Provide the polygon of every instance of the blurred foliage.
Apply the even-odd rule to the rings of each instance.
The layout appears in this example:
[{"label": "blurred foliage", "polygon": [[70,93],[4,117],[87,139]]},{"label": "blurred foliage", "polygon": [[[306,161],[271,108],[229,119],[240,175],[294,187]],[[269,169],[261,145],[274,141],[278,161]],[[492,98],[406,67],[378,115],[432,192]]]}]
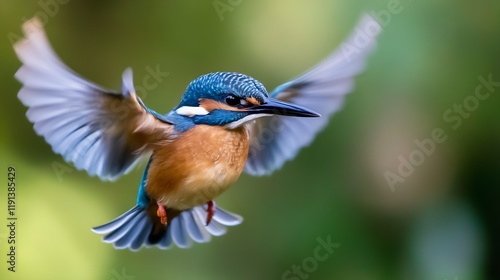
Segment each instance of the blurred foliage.
[{"label": "blurred foliage", "polygon": [[[133,66],[136,84],[140,86],[149,66],[170,73],[156,88],[145,92],[143,98],[146,104],[158,112],[166,112],[176,105],[188,82],[205,72],[234,71],[249,74],[264,83],[270,90],[312,66],[340,44],[364,10],[382,13],[396,0],[356,1],[161,1],[84,1],[70,0],[12,1],[0,0],[1,111],[0,168],[7,177],[7,166],[16,165],[18,186],[18,261],[16,274],[6,270],[6,226],[0,227],[1,279],[307,279],[381,279],[499,279],[500,226],[498,216],[500,149],[499,87],[455,129],[443,117],[444,113],[474,94],[481,75],[500,82],[500,1],[484,1],[400,1],[399,13],[391,15],[364,75],[358,78],[355,91],[348,96],[343,109],[313,144],[271,177],[255,178],[244,174],[233,188],[218,199],[220,205],[245,217],[245,222],[207,244],[198,244],[187,250],[144,249],[136,253],[116,250],[90,231],[91,227],[109,221],[133,206],[143,166],[114,183],[105,183],[67,165],[34,131],[24,114],[26,110],[15,96],[21,85],[12,77],[20,65],[12,49],[12,39],[19,38],[21,23],[36,14],[46,17],[46,31],[57,53],[69,66],[88,79],[111,88],[119,88],[123,69]],[[417,147],[414,141],[430,138],[434,128],[442,128],[448,137],[404,182],[397,183],[393,192],[384,177],[385,171],[396,172],[402,155],[406,160]],[[316,269],[304,276],[283,273],[313,256],[319,238],[328,238],[341,245],[324,261],[319,261]],[[0,219],[6,221],[6,187],[1,187]],[[220,16],[213,4],[234,5]],[[44,9],[42,3],[64,3]],[[58,174],[54,170],[54,166],[64,167]]]}]

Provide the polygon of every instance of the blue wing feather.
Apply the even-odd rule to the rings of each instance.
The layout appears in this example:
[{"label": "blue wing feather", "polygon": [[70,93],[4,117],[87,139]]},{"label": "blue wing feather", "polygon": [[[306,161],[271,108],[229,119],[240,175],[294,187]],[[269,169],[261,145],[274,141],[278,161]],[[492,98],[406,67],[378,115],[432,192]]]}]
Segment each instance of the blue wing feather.
[{"label": "blue wing feather", "polygon": [[[290,81],[279,86],[270,93],[270,97],[293,103],[310,109],[322,115],[318,118],[306,118],[302,119],[278,116],[258,119],[255,123],[250,126],[250,148],[245,170],[249,174],[258,176],[269,174],[278,169],[288,160],[293,159],[301,148],[310,144],[318,133],[328,122],[330,116],[341,108],[345,95],[352,91],[354,84],[354,79],[365,67],[368,54],[374,49],[377,35],[381,32],[381,28],[377,21],[368,15],[364,15],[357,25],[351,36],[342,44],[341,48],[335,51],[323,61],[302,75]],[[363,36],[364,40],[360,46],[359,36]]]},{"label": "blue wing feather", "polygon": [[23,65],[14,76],[24,85],[17,96],[28,109],[26,116],[34,125],[34,130],[50,144],[55,152],[62,155],[66,161],[73,162],[76,168],[85,170],[91,175],[96,175],[105,180],[114,180],[131,169],[141,156],[147,152],[148,145],[155,141],[168,138],[171,125],[159,114],[147,108],[135,94],[131,69],[126,69],[123,74],[123,87],[121,93],[109,90],[87,81],[79,76],[62,63],[51,48],[41,24],[38,20],[34,19],[25,23],[23,27],[26,38],[16,43],[14,48]]}]

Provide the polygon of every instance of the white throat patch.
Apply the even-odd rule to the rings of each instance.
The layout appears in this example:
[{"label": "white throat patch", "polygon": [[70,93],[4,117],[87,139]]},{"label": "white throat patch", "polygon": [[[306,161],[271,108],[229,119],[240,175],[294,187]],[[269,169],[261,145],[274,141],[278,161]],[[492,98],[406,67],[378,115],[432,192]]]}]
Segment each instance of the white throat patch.
[{"label": "white throat patch", "polygon": [[199,115],[206,115],[210,113],[204,108],[200,106],[182,106],[176,110],[176,113],[180,115],[187,116],[191,117]]},{"label": "white throat patch", "polygon": [[236,128],[248,122],[259,118],[268,116],[272,116],[272,114],[251,114],[239,120],[229,123],[225,125],[227,128],[232,129]]}]

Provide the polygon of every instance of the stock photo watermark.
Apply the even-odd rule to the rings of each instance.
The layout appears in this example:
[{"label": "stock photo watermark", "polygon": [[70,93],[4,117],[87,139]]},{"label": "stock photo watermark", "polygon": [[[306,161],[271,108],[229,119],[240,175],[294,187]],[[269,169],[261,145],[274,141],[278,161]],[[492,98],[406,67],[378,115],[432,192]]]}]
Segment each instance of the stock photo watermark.
[{"label": "stock photo watermark", "polygon": [[[7,270],[11,272],[16,272],[16,267],[18,260],[17,248],[18,246],[17,236],[18,232],[17,199],[17,169],[13,166],[9,166],[7,169],[7,199],[6,203],[7,209],[6,228],[7,232],[1,234],[0,242],[6,242],[7,250],[6,256],[7,258],[6,262],[8,265]],[[40,19],[40,24],[45,25],[48,23],[49,19],[54,17],[60,12],[60,7],[68,3],[71,0],[39,0],[37,3],[40,8],[38,11],[34,13],[32,17]],[[14,44],[22,39],[21,36],[13,32],[8,32],[7,37],[11,44]],[[24,22],[28,21],[27,17],[22,17],[20,21]],[[32,30],[26,30],[26,32],[30,32]]]},{"label": "stock photo watermark", "polygon": [[7,194],[6,209],[7,213],[6,224],[7,234],[5,234],[5,240],[7,244],[7,251],[6,255],[7,259],[7,270],[11,272],[16,272],[16,265],[18,257],[17,254],[17,230],[18,226],[17,221],[18,217],[17,214],[17,199],[16,195],[17,191],[17,187],[16,183],[17,175],[16,168],[13,166],[9,166],[7,169]]},{"label": "stock photo watermark", "polygon": [[243,1],[244,0],[214,0],[212,3],[213,6],[221,22],[224,20],[224,14],[228,12],[233,12],[237,6],[238,7]]},{"label": "stock photo watermark", "polygon": [[142,84],[135,86],[135,89],[137,96],[144,100],[146,97],[148,92],[157,88],[170,74],[169,72],[164,72],[160,69],[160,65],[158,63],[154,69],[148,65],[145,69],[148,74],[144,76],[142,80]]},{"label": "stock photo watermark", "polygon": [[[43,26],[44,26],[48,23],[49,19],[55,17],[59,13],[61,6],[66,5],[71,0],[39,0],[37,3],[40,8],[37,12],[35,12],[31,18],[38,18]],[[8,32],[7,36],[11,44],[13,44],[21,39],[23,37],[13,32]],[[20,19],[22,22],[26,22],[28,20],[27,16]]]},{"label": "stock photo watermark", "polygon": [[290,269],[286,270],[282,275],[282,280],[295,280],[308,279],[312,273],[314,273],[318,268],[320,263],[324,262],[333,254],[335,249],[339,248],[341,244],[337,243],[333,243],[331,240],[331,235],[327,235],[326,240],[320,237],[319,236],[316,240],[318,244],[314,249],[312,255],[309,256],[303,259],[301,263],[297,264],[293,264]]},{"label": "stock photo watermark", "polygon": [[[383,27],[387,27],[391,22],[393,18],[393,16],[400,14],[405,8],[401,2],[400,0],[391,0],[387,2],[386,9],[381,9],[377,11],[370,11],[369,14],[379,22]],[[413,0],[407,0],[410,2]]]},{"label": "stock photo watermark", "polygon": [[399,14],[405,9],[400,0],[391,0],[387,2],[386,9],[381,9],[377,11],[373,10],[367,13],[372,17],[362,26],[356,28],[354,36],[350,41],[341,44],[340,49],[345,59],[349,62],[351,61],[351,57],[361,53],[365,48],[369,48],[371,43],[376,36],[386,27],[391,23],[394,16]]},{"label": "stock photo watermark", "polygon": [[120,273],[115,269],[112,270],[111,273],[113,277],[109,280],[133,280],[137,277],[134,275],[128,274],[126,271],[125,267],[122,267]]},{"label": "stock photo watermark", "polygon": [[[438,127],[433,129],[429,137],[423,140],[417,139],[414,140],[415,148],[406,157],[402,155],[398,155],[398,165],[395,172],[388,171],[384,172],[384,176],[391,191],[394,192],[396,183],[402,183],[415,172],[416,168],[424,163],[428,157],[432,156],[436,150],[437,146],[447,141],[448,135],[445,129]],[[475,88],[474,93],[464,98],[461,103],[455,103],[451,107],[444,111],[442,117],[444,122],[450,126],[451,130],[457,130],[462,126],[464,119],[468,119],[480,106],[481,102],[485,101],[490,98],[492,93],[496,92],[496,88],[500,87],[500,82],[493,81],[493,75],[489,74],[486,78],[482,76],[477,77],[479,82]]]}]

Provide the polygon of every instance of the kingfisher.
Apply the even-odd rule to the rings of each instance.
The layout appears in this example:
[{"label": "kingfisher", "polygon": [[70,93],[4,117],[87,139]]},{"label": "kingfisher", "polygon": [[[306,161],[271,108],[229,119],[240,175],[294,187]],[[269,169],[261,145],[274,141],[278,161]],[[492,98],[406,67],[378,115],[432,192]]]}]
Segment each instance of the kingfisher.
[{"label": "kingfisher", "polygon": [[226,234],[227,227],[241,224],[242,217],[217,206],[213,200],[235,183],[242,172],[257,176],[268,175],[282,167],[285,162],[294,158],[301,148],[310,144],[317,133],[325,127],[330,116],[341,108],[345,95],[352,91],[355,77],[365,68],[368,55],[373,49],[382,27],[370,16],[365,14],[358,23],[355,30],[339,49],[305,73],[275,88],[270,94],[258,80],[246,75],[233,72],[218,72],[201,75],[188,85],[179,104],[166,114],[160,114],[147,107],[137,95],[134,87],[132,71],[129,67],[122,73],[122,91],[110,90],[88,81],[74,72],[62,62],[51,48],[40,20],[33,18],[23,24],[24,38],[14,44],[14,49],[22,64],[15,76],[23,85],[17,96],[28,109],[26,116],[34,125],[35,132],[44,138],[54,151],[77,168],[106,181],[113,181],[127,173],[143,158],[149,159],[139,185],[135,206],[110,222],[92,229],[95,233],[104,235],[102,241],[113,244],[115,248],[136,251],[143,247],[155,247],[166,249],[174,247],[187,248],[192,244],[208,242],[212,237]]}]

